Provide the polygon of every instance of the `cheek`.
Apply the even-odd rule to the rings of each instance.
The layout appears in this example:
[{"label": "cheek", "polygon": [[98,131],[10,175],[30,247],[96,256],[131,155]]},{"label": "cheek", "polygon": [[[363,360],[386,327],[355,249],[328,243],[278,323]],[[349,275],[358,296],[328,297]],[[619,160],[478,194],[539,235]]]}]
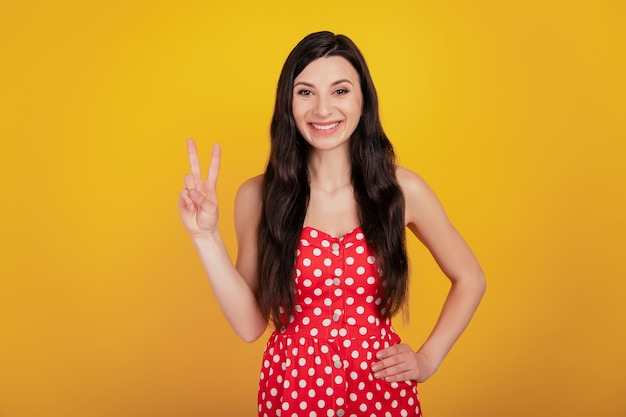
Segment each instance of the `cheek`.
[{"label": "cheek", "polygon": [[361,99],[355,98],[351,99],[353,100],[347,101],[345,102],[342,107],[344,112],[349,115],[353,117],[360,117],[362,113],[363,104]]},{"label": "cheek", "polygon": [[304,119],[304,115],[300,106],[294,105],[292,107],[292,116],[295,123],[295,125],[297,129],[300,134],[303,134],[304,125],[305,125]]},{"label": "cheek", "polygon": [[359,115],[359,118],[362,114],[363,110],[363,101],[362,99],[358,99],[355,104],[355,108],[356,108]]},{"label": "cheek", "polygon": [[298,124],[304,123],[304,119],[306,114],[306,110],[305,106],[299,105],[293,105],[292,108],[292,115],[297,125]]}]

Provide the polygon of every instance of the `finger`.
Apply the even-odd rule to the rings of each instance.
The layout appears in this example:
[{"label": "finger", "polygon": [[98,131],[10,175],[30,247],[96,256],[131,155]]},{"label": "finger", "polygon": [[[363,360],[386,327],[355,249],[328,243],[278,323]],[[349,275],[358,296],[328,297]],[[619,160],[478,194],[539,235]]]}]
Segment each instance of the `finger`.
[{"label": "finger", "polygon": [[195,189],[195,185],[194,180],[192,174],[187,174],[184,176],[184,180],[185,188],[188,190]]},{"label": "finger", "polygon": [[205,205],[206,196],[201,193],[197,190],[197,189],[193,188],[188,191],[188,195],[189,197],[193,202],[195,204],[199,207],[202,207],[204,203]]},{"label": "finger", "polygon": [[408,361],[413,357],[414,353],[409,345],[403,343],[399,344],[393,345],[376,353],[376,357],[379,361],[372,364],[371,369],[375,372],[406,361],[408,357]]},{"label": "finger", "polygon": [[[419,372],[417,364],[407,360],[401,360],[392,365],[386,364],[388,365],[375,372],[373,376],[377,379],[383,379],[387,381],[398,380],[416,379]],[[399,379],[392,379],[398,377],[396,376],[400,375]]]},{"label": "finger", "polygon": [[403,362],[403,358],[399,355],[393,355],[372,364],[371,368],[373,372],[377,372],[385,370],[389,368],[397,365]]},{"label": "finger", "polygon": [[182,209],[188,210],[192,210],[194,207],[194,203],[189,196],[189,191],[185,189],[181,191],[179,199],[179,207]]},{"label": "finger", "polygon": [[195,184],[199,184],[201,181],[201,170],[197,150],[195,143],[192,139],[187,139],[187,146],[188,152],[191,171],[192,176]]},{"label": "finger", "polygon": [[216,143],[213,145],[211,162],[208,173],[207,178],[208,191],[214,191],[216,188],[220,165],[221,149],[220,145]]},{"label": "finger", "polygon": [[392,362],[388,360],[381,362],[379,362],[380,366],[376,368],[376,374],[380,374],[380,376],[386,376],[401,372],[403,372],[412,368],[412,364],[404,358],[397,358]]},{"label": "finger", "polygon": [[389,347],[385,349],[381,350],[376,353],[376,358],[380,360],[390,357],[411,349],[408,345],[404,344],[397,344]]},{"label": "finger", "polygon": [[399,382],[413,380],[417,380],[418,378],[419,377],[415,376],[413,371],[406,371],[398,373],[389,375],[383,378],[387,382]]}]

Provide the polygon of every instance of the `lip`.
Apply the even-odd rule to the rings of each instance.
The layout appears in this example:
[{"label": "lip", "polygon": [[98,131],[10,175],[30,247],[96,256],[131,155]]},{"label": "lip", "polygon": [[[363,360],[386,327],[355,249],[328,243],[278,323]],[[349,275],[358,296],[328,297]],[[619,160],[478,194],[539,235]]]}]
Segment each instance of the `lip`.
[{"label": "lip", "polygon": [[328,135],[332,134],[338,130],[342,125],[344,121],[333,121],[329,122],[325,122],[321,123],[315,122],[309,122],[308,125],[311,130],[317,134],[322,135]]}]

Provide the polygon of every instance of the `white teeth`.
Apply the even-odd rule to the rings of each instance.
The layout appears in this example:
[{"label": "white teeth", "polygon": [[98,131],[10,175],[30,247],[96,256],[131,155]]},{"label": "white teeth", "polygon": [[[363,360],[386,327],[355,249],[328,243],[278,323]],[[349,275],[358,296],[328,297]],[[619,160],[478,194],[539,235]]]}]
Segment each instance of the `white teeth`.
[{"label": "white teeth", "polygon": [[322,125],[312,124],[315,129],[322,130],[328,130],[333,128],[339,125],[339,122],[334,123],[329,125]]}]

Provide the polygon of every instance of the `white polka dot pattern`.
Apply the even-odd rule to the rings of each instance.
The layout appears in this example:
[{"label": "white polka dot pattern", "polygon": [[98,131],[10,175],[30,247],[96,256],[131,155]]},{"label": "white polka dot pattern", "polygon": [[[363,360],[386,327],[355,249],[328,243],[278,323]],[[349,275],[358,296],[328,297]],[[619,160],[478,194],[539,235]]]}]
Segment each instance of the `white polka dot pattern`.
[{"label": "white polka dot pattern", "polygon": [[296,258],[296,298],[295,313],[285,328],[274,332],[266,345],[260,377],[258,397],[259,417],[282,416],[318,417],[327,416],[349,417],[364,416],[422,416],[415,382],[390,383],[374,379],[371,366],[378,351],[401,341],[392,327],[390,318],[381,317],[378,309],[381,302],[378,289],[380,276],[374,255],[370,252],[360,226],[339,239],[315,228],[304,226]]}]

